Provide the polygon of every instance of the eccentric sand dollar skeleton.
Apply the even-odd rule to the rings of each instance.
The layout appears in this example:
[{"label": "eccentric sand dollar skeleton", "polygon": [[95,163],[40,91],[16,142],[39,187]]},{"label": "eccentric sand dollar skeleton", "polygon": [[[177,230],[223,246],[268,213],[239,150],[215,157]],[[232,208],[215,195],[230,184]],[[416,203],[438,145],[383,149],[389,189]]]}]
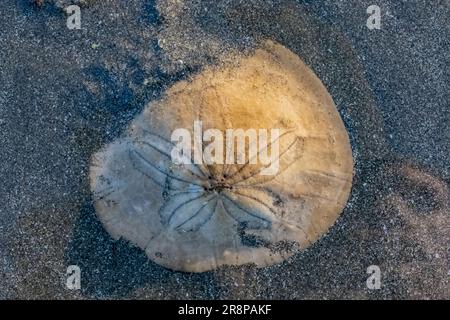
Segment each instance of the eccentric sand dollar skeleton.
[{"label": "eccentric sand dollar skeleton", "polygon": [[[237,57],[232,65],[207,68],[189,81],[181,81],[169,89],[161,100],[152,103],[134,120],[125,136],[106,146],[93,156],[90,176],[97,214],[107,230],[116,239],[123,238],[142,248],[151,260],[173,270],[200,272],[214,269],[224,265],[240,265],[250,263],[265,266],[280,262],[315,242],[334,223],[346,204],[351,188],[353,169],[352,154],[347,133],[330,95],[317,77],[296,55],[281,45],[266,42],[250,56]],[[260,146],[257,152],[278,149],[278,169],[275,174],[261,174],[268,165],[253,161],[247,144],[243,163],[174,163],[172,153],[177,144],[172,138],[174,130],[184,128],[193,132],[193,123],[201,121],[203,133],[210,129],[225,133],[229,129],[279,130],[279,135],[269,140],[265,148]],[[201,144],[192,143],[192,154],[207,147],[208,141]],[[232,152],[237,158],[242,150],[236,147]],[[231,146],[222,141],[226,152]]]}]

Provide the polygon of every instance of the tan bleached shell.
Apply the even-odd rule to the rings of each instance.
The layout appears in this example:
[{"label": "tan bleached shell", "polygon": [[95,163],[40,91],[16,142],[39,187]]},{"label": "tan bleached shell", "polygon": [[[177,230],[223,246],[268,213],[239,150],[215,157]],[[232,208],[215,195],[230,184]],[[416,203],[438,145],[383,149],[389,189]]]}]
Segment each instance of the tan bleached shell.
[{"label": "tan bleached shell", "polygon": [[[134,120],[125,136],[108,145],[93,156],[90,175],[97,214],[107,230],[115,239],[123,238],[142,248],[151,260],[170,269],[192,272],[201,272],[227,265],[255,264],[262,267],[283,261],[295,252],[306,248],[316,241],[336,220],[344,208],[350,194],[353,171],[352,153],[347,133],[331,97],[321,82],[300,58],[284,47],[268,41],[250,56],[236,57],[236,64],[206,69],[189,81],[181,81],[169,89],[161,100],[152,103]],[[265,165],[249,163],[249,155],[245,164],[175,164],[170,157],[174,146],[171,137],[174,129],[185,128],[192,132],[194,121],[202,121],[203,130],[217,129],[223,132],[228,129],[279,129],[279,169],[276,175],[261,175]]]}]

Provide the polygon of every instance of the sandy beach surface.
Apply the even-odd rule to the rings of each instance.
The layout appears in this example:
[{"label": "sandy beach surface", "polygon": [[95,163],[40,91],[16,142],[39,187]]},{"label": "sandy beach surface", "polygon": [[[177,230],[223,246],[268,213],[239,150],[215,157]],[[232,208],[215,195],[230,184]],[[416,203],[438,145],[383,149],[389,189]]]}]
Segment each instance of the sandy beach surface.
[{"label": "sandy beach surface", "polygon": [[[450,299],[450,271],[448,255],[450,232],[449,188],[450,176],[450,0],[377,1],[382,13],[381,30],[369,30],[366,25],[368,7],[373,1],[347,0],[340,1],[236,0],[207,1],[192,0],[104,0],[0,1],[0,299],[309,299]],[[301,57],[318,76],[331,94],[349,133],[355,162],[355,175],[351,197],[342,215],[326,235],[312,246],[280,264],[260,269],[250,265],[196,274],[170,271],[148,260],[144,252],[123,240],[114,241],[104,229],[95,214],[89,184],[89,158],[103,145],[119,137],[130,122],[151,101],[157,99],[174,83],[197,73],[206,65],[219,64],[229,53],[250,51],[266,38],[280,43]],[[68,30],[64,8],[74,3],[81,7],[81,30]],[[66,286],[66,270],[72,264],[81,268],[81,290],[69,290]],[[381,289],[371,291],[366,284],[368,266],[377,265],[381,271]]]}]

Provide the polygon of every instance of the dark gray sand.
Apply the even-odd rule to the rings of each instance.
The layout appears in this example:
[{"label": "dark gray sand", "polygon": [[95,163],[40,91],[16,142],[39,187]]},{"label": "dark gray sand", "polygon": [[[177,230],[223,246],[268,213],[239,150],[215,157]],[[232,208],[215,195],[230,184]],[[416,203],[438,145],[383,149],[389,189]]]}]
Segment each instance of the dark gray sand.
[{"label": "dark gray sand", "polygon": [[[40,0],[41,6],[30,4],[31,0],[0,1],[0,298],[94,299],[98,298],[193,299],[300,299],[320,298],[387,299],[450,299],[448,248],[450,233],[449,188],[450,178],[450,0],[397,1],[391,0],[363,1],[254,1],[124,0],[94,1]],[[250,265],[197,274],[173,272],[150,262],[143,252],[122,240],[113,241],[96,218],[89,188],[88,174],[90,156],[103,145],[121,135],[129,122],[150,101],[159,97],[169,85],[198,72],[206,65],[216,63],[231,50],[250,51],[261,39],[271,39],[282,44],[300,56],[317,74],[331,93],[349,132],[355,159],[355,178],[351,199],[339,220],[320,241],[281,264],[260,269]],[[79,2],[82,8],[82,30],[67,30],[63,6]],[[81,268],[81,291],[67,290],[65,283],[67,266],[74,264]],[[366,28],[367,6],[378,3],[382,12],[381,31]],[[381,290],[368,290],[366,268],[377,264],[381,270]]]}]

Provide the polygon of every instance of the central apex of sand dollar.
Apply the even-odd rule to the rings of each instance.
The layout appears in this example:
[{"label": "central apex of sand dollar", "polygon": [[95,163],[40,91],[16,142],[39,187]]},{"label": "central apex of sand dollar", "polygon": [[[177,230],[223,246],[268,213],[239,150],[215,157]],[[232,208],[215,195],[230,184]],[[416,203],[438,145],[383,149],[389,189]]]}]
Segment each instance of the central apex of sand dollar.
[{"label": "central apex of sand dollar", "polygon": [[[169,89],[161,100],[152,103],[134,120],[125,136],[106,146],[93,156],[91,168],[91,188],[94,194],[96,211],[104,226],[115,239],[124,238],[142,248],[151,260],[173,270],[200,272],[214,269],[224,265],[239,265],[251,263],[264,267],[282,261],[297,251],[308,247],[327,231],[343,210],[350,193],[353,170],[352,154],[347,133],[330,95],[317,77],[297,56],[283,46],[268,41],[251,55],[235,57],[236,64],[208,68],[188,81],[179,82]],[[249,134],[245,135],[245,143],[239,149],[236,136],[229,145],[226,132],[231,129],[258,133],[256,138]],[[182,146],[173,135],[179,128],[190,134]],[[221,161],[217,156],[221,151],[234,157],[234,162]],[[185,146],[178,161],[172,161],[174,148],[179,151]],[[195,144],[195,123],[201,123],[202,129]],[[277,165],[274,174],[260,174],[271,165]],[[266,140],[260,140],[260,132],[266,132]],[[251,150],[252,142],[257,145],[256,153]],[[264,152],[266,161],[261,161]]]}]

